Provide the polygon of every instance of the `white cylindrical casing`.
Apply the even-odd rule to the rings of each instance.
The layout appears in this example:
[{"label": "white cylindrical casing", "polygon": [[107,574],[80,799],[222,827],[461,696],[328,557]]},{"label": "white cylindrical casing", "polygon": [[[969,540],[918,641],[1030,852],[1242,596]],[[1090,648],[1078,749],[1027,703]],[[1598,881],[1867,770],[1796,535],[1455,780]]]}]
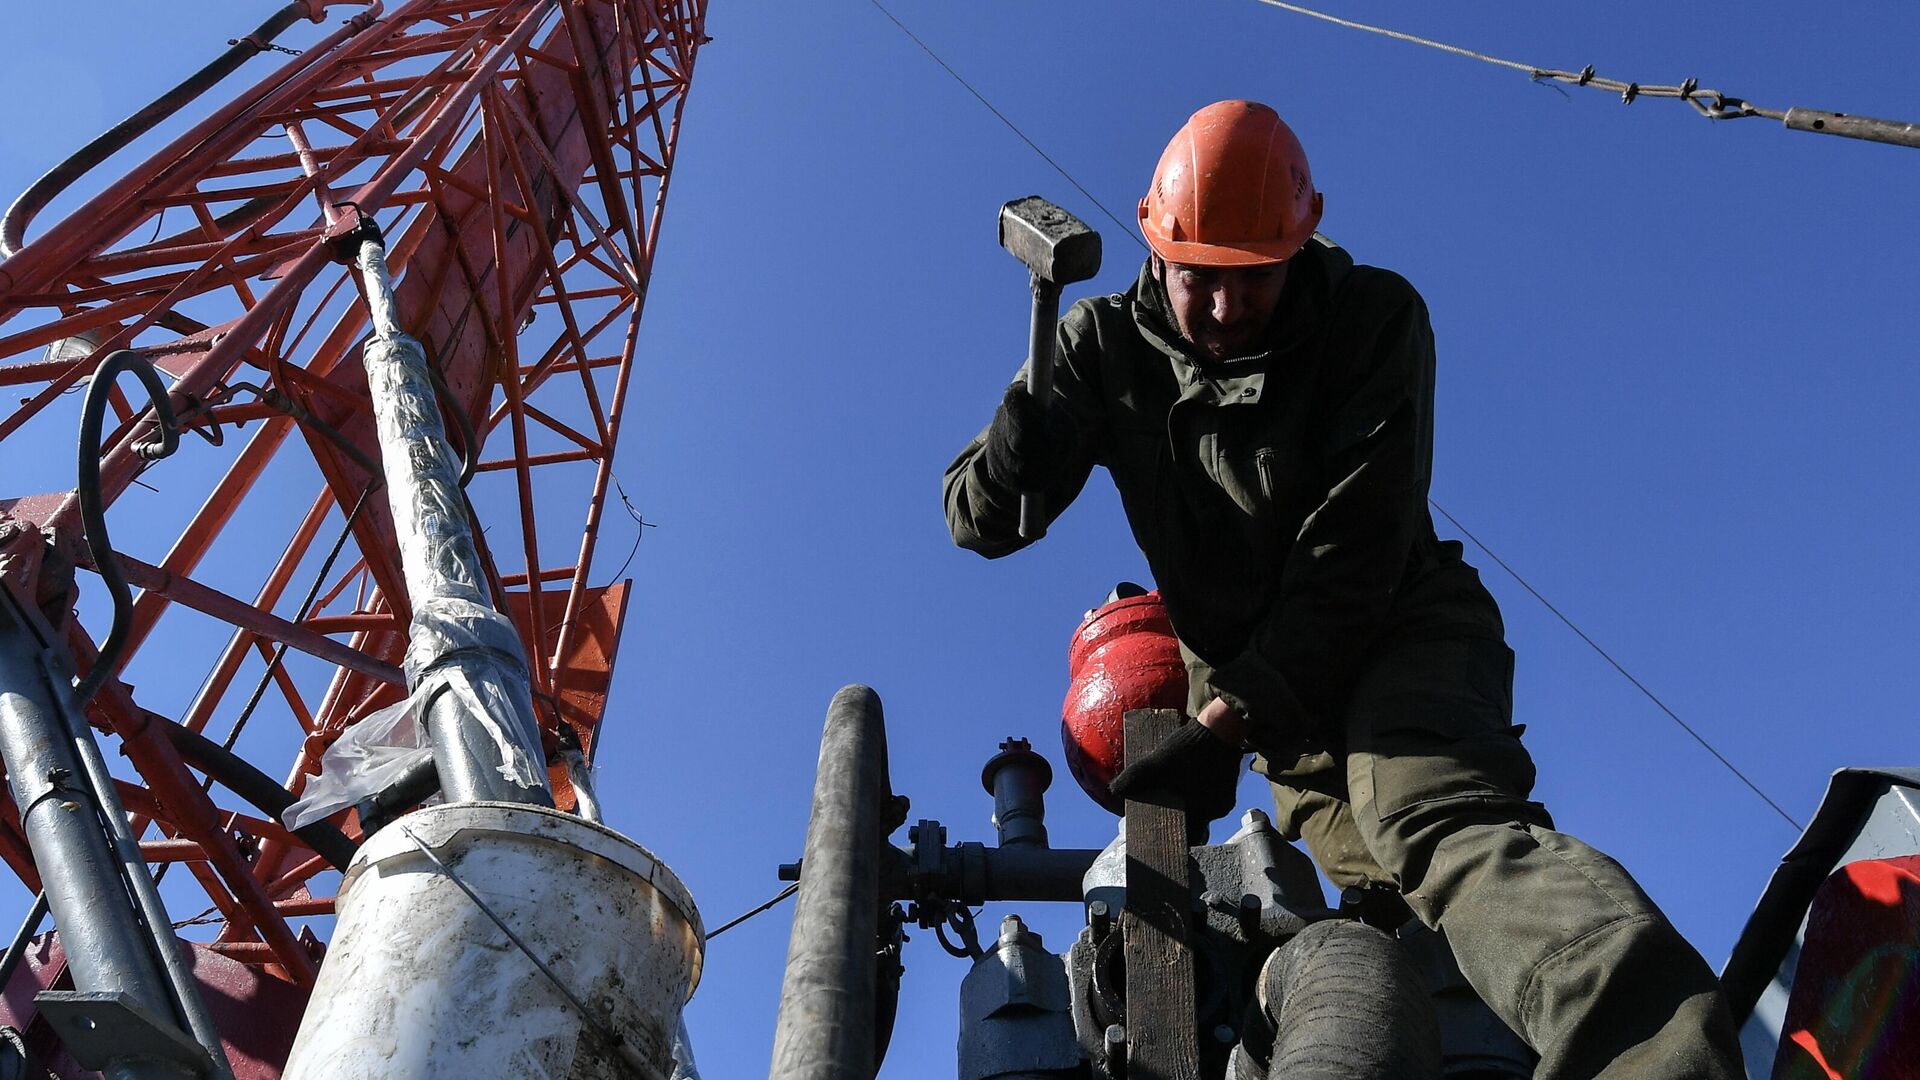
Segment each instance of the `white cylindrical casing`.
[{"label": "white cylindrical casing", "polygon": [[404,1078],[623,1080],[634,1075],[539,968],[406,834],[418,837],[505,922],[572,992],[664,1078],[673,1072],[672,1039],[681,1010],[699,979],[705,936],[697,910],[678,877],[641,847],[608,829],[553,810],[506,803],[465,803],[422,809],[379,831],[361,848],[341,883],[337,926],[284,1074],[287,1080],[398,1080]]}]

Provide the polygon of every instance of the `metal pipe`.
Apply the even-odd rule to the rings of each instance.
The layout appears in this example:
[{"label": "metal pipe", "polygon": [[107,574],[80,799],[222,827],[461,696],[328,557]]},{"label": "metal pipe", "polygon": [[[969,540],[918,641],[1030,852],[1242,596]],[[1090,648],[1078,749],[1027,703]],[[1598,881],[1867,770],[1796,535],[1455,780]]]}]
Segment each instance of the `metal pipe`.
[{"label": "metal pipe", "polygon": [[[604,814],[596,792],[592,768],[576,741],[569,743],[563,741],[560,757],[566,768],[567,775],[575,794],[577,815],[585,820],[598,824],[604,823]],[[563,732],[572,732],[571,727],[563,724]]]},{"label": "metal pipe", "polygon": [[46,891],[37,892],[28,913],[0,962],[0,991],[9,986],[16,968],[49,911]]},{"label": "metal pipe", "polygon": [[[68,736],[77,752],[99,805],[126,880],[172,990],[174,1005],[195,1042],[207,1053],[211,1080],[234,1080],[219,1032],[201,997],[190,964],[172,930],[172,924],[138,846],[110,772],[84,716],[57,692],[55,699],[66,722]],[[219,863],[221,854],[202,841],[210,860]]]},{"label": "metal pipe", "polygon": [[426,719],[442,790],[451,802],[493,801],[552,806],[524,647],[514,623],[494,609],[459,483],[460,469],[447,438],[423,346],[399,327],[383,243],[369,238],[359,245],[356,260],[375,335],[362,348],[389,498],[412,615],[405,667],[411,692],[430,684]]},{"label": "metal pipe", "polygon": [[1030,740],[1010,738],[1000,744],[1000,752],[987,762],[982,774],[983,787],[994,797],[994,821],[1002,848],[1022,846],[1046,847],[1048,842],[1044,819],[1044,793],[1052,781],[1052,769],[1046,759],[1032,750]]},{"label": "metal pipe", "polygon": [[801,879],[783,983],[770,1076],[774,1080],[871,1080],[874,1070],[875,951],[880,909],[881,808],[888,795],[884,723],[879,697],[869,688],[854,684],[836,693],[827,715],[803,857],[807,871]]},{"label": "metal pipe", "polygon": [[[1101,853],[1098,849],[1058,849],[1033,847],[991,848],[979,843],[964,843],[941,850],[939,865],[930,876],[917,873],[912,851],[889,846],[883,854],[880,898],[885,902],[917,900],[929,895],[972,905],[1000,901],[1049,902],[1077,902],[1083,900],[1082,879]],[[782,864],[778,870],[779,881],[801,881],[802,863]]]},{"label": "metal pipe", "polygon": [[[97,792],[83,778],[83,769],[55,695],[65,689],[55,687],[44,664],[45,644],[15,607],[11,593],[0,588],[0,757],[6,765],[8,784],[42,880],[47,905],[58,927],[76,990],[124,993],[154,1016],[172,1018],[176,1013],[168,985],[154,959],[151,936],[141,927],[101,822],[104,816]],[[114,1062],[105,1074],[112,1078],[179,1077],[179,1071],[149,1062]]]}]

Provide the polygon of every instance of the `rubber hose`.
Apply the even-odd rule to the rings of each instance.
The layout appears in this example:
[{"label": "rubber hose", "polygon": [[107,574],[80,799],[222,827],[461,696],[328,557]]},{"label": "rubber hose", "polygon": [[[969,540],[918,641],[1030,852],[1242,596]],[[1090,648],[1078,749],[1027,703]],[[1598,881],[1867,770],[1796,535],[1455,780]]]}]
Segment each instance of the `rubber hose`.
[{"label": "rubber hose", "polygon": [[880,913],[880,867],[884,837],[881,818],[888,791],[884,722],[879,697],[864,685],[840,689],[830,705],[822,740],[775,1035],[771,1076],[775,1080],[869,1080],[875,1073],[876,970],[875,945]]},{"label": "rubber hose", "polygon": [[80,149],[38,179],[13,202],[0,222],[0,255],[11,257],[24,243],[24,231],[41,209],[93,168],[200,96],[266,47],[279,34],[299,20],[309,17],[309,4],[298,0],[287,4],[256,29],[185,80]]},{"label": "rubber hose", "polygon": [[167,386],[151,362],[124,348],[109,355],[98,365],[83,400],[77,454],[77,491],[87,548],[112,600],[112,618],[109,634],[97,652],[94,662],[75,690],[72,704],[76,713],[83,715],[86,703],[102,683],[113,675],[132,623],[132,596],[108,536],[100,471],[102,429],[115,380],[122,371],[133,371],[147,392],[160,438],[158,444],[147,440],[134,444],[135,453],[148,460],[157,460],[173,453],[178,447],[178,435]]},{"label": "rubber hose", "polygon": [[1380,931],[1357,922],[1334,920],[1312,924],[1271,956],[1260,974],[1259,1005],[1275,1031],[1267,1077],[1278,1080],[1439,1080],[1442,1066],[1438,1029],[1427,991],[1400,942]]},{"label": "rubber hose", "polygon": [[[272,778],[238,756],[200,733],[176,723],[164,722],[163,728],[171,743],[184,759],[276,821],[297,799]],[[320,821],[292,832],[337,869],[346,871],[359,846],[330,822]]]}]

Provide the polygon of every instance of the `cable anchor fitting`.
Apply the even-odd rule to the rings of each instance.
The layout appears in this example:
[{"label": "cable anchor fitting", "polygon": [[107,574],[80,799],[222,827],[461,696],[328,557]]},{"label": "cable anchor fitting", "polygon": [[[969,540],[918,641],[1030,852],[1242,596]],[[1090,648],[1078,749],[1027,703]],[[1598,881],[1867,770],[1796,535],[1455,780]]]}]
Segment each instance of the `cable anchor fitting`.
[{"label": "cable anchor fitting", "polygon": [[353,266],[362,246],[369,241],[384,246],[384,237],[375,219],[352,201],[343,201],[333,204],[333,209],[341,211],[323,231],[322,238],[330,250],[332,260],[342,265]]}]

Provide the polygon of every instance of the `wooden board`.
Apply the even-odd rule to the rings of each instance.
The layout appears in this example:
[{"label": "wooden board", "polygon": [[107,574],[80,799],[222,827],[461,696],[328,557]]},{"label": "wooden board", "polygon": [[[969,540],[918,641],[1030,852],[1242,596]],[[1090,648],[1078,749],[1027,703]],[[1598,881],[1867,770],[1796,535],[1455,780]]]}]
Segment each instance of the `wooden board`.
[{"label": "wooden board", "polygon": [[[1177,799],[1150,793],[1147,800],[1128,799],[1125,806],[1126,866],[1126,905],[1120,918],[1125,966],[1129,1080],[1197,1080],[1199,1073],[1196,983],[1188,941],[1191,905],[1184,805]],[[1179,710],[1132,710],[1125,715],[1125,752],[1128,763],[1155,748],[1184,721]]]}]

